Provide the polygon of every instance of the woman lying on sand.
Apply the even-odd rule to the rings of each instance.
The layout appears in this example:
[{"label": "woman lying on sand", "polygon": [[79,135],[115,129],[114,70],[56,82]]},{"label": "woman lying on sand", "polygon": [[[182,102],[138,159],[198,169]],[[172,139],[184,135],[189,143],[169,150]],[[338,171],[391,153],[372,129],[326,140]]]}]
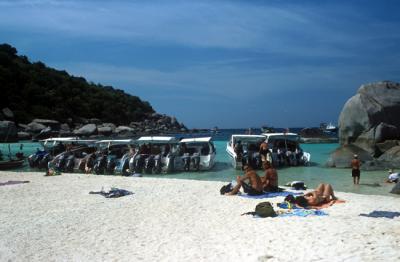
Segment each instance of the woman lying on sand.
[{"label": "woman lying on sand", "polygon": [[337,200],[337,199],[334,194],[333,187],[329,184],[320,184],[314,191],[307,193],[303,196],[299,196],[295,198],[295,203],[299,206],[303,207],[312,206],[318,206],[329,203],[333,200]]}]

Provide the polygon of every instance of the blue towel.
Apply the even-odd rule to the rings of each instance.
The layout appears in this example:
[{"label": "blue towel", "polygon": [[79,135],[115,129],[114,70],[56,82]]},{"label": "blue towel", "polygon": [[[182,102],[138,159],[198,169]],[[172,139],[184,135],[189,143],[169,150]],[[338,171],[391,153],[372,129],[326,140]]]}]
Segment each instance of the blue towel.
[{"label": "blue towel", "polygon": [[292,209],[292,210],[286,213],[280,214],[277,216],[282,217],[288,217],[295,216],[306,217],[311,215],[314,216],[327,216],[328,214],[323,211],[319,210],[303,209]]},{"label": "blue towel", "polygon": [[384,211],[380,211],[374,210],[376,211],[371,212],[368,214],[361,214],[358,216],[363,216],[377,218],[386,218],[393,219],[395,217],[400,216],[400,212]]},{"label": "blue towel", "polygon": [[240,196],[248,198],[259,199],[265,198],[269,198],[281,196],[285,197],[289,195],[302,195],[302,193],[291,192],[287,191],[282,191],[284,192],[266,192],[263,194],[259,195],[255,195],[241,194]]}]

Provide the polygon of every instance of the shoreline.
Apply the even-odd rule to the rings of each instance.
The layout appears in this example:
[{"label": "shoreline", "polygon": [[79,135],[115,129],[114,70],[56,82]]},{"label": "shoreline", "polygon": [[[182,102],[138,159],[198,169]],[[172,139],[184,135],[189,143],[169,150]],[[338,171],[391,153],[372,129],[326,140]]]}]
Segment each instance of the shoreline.
[{"label": "shoreline", "polygon": [[[200,181],[166,178],[140,178],[113,176],[90,176],[82,174],[66,174],[45,178],[41,172],[10,172],[0,171],[0,182],[11,180],[30,180],[27,184],[1,186],[2,211],[0,215],[0,259],[4,261],[83,260],[102,261],[107,260],[130,261],[134,260],[153,261],[291,261],[298,259],[309,261],[377,260],[398,261],[400,257],[398,250],[400,243],[400,216],[393,219],[358,216],[375,210],[399,212],[398,198],[387,196],[365,195],[337,192],[337,196],[347,202],[324,209],[328,216],[256,218],[240,215],[252,210],[258,202],[269,201],[274,204],[282,201],[284,197],[253,199],[237,196],[221,196],[218,191],[225,182]],[[133,195],[108,200],[100,195],[88,195],[89,191],[97,191],[114,186],[132,191]]]}]

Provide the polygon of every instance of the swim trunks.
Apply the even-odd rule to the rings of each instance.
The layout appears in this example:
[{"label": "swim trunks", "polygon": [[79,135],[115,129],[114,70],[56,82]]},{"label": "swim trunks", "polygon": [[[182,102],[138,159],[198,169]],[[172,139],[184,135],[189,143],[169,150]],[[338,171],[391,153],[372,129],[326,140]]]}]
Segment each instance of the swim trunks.
[{"label": "swim trunks", "polygon": [[242,185],[244,192],[248,194],[249,195],[260,195],[264,193],[259,191],[258,191],[251,186],[246,183],[242,183]]},{"label": "swim trunks", "polygon": [[358,169],[352,169],[352,177],[360,177],[360,170]]}]

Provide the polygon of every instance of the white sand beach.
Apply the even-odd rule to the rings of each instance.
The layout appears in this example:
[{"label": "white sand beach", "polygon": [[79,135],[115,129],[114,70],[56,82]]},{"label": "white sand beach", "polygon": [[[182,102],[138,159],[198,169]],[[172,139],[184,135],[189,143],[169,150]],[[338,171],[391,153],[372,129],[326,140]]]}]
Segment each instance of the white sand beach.
[{"label": "white sand beach", "polygon": [[[371,196],[337,192],[338,197],[348,202],[341,204],[336,204],[324,210],[329,216],[255,218],[251,216],[241,216],[243,212],[252,211],[257,203],[267,200],[273,203],[281,202],[283,197],[264,199],[251,199],[238,196],[220,196],[219,189],[225,183],[157,178],[140,178],[113,176],[99,176],[79,174],[64,174],[52,177],[44,177],[43,173],[26,173],[0,172],[0,182],[11,180],[29,180],[31,183],[0,186],[1,211],[0,216],[0,261],[295,261],[400,261],[400,216],[393,219],[358,216],[362,213],[369,213],[375,210],[400,212],[399,197]],[[133,191],[133,195],[108,200],[100,195],[90,195],[88,191],[98,191],[113,186]]]}]

